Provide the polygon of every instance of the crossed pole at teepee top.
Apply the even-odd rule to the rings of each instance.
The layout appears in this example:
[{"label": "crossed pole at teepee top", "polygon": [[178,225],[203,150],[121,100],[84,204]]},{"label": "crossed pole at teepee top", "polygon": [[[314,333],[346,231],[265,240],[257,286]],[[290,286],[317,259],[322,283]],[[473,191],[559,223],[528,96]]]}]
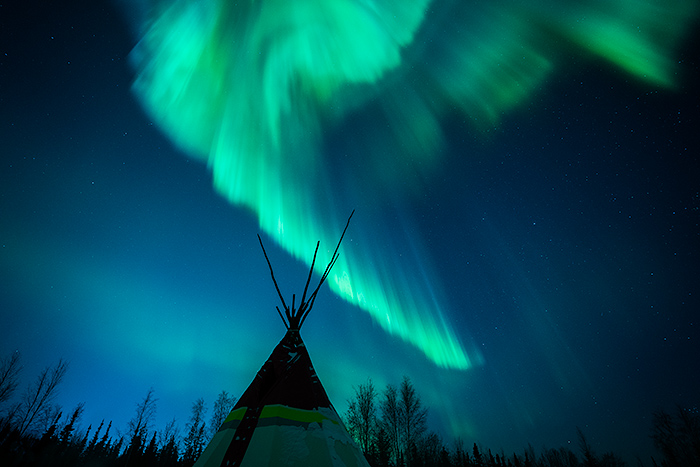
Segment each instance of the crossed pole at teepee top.
[{"label": "crossed pole at teepee top", "polygon": [[276,308],[279,315],[288,330],[292,330],[299,331],[314,304],[318,291],[327,278],[339,256],[338,250],[348,227],[351,219],[355,211],[353,210],[348,219],[335,250],[317,286],[307,300],[306,296],[314,268],[315,262],[320,241],[317,242],[309,273],[299,307],[295,309],[295,295],[293,293],[291,310],[287,305],[280,290],[274,275],[273,269],[264,247],[262,240],[258,233],[258,238],[270,271],[276,289],[285,311],[285,316],[283,316],[278,306]]}]

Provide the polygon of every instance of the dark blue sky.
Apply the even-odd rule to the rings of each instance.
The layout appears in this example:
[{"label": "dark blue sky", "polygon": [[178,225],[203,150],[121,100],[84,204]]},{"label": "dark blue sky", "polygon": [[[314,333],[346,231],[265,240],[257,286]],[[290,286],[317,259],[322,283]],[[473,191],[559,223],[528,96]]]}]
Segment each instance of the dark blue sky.
[{"label": "dark blue sky", "polygon": [[[519,451],[527,445],[577,448],[576,427],[581,427],[598,453],[612,450],[630,460],[654,452],[649,438],[653,410],[698,406],[700,202],[700,102],[696,84],[700,74],[695,36],[677,53],[678,84],[675,90],[642,83],[599,61],[574,55],[523,104],[485,132],[457,113],[444,119],[447,150],[443,162],[420,191],[395,202],[396,219],[372,226],[359,205],[343,248],[352,249],[361,230],[371,228],[389,238],[396,229],[422,247],[416,251],[444,305],[445,316],[467,349],[477,348],[483,363],[465,371],[439,369],[419,350],[385,333],[369,316],[324,288],[302,332],[318,373],[338,411],[343,411],[354,387],[370,377],[380,389],[408,374],[429,410],[432,430],[498,451]],[[143,111],[129,89],[134,77],[127,58],[135,42],[120,12],[104,2],[27,2],[0,5],[0,353],[21,352],[24,364],[21,387],[61,357],[71,362],[59,401],[66,411],[86,401],[83,429],[105,418],[124,431],[137,403],[152,386],[158,398],[157,429],[174,417],[184,426],[193,400],[202,396],[210,405],[222,389],[239,396],[285,331],[274,309],[278,300],[256,237],[260,230],[254,212],[230,204],[215,192],[206,165],[188,158],[173,146]],[[302,292],[307,269],[264,236],[284,296]]]}]

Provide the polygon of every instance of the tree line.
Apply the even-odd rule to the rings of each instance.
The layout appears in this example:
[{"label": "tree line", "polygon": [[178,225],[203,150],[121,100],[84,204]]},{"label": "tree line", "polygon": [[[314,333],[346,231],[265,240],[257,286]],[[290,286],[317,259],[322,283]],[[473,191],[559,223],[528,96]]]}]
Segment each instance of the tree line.
[{"label": "tree line", "polygon": [[73,466],[138,467],[142,466],[189,467],[193,465],[235,404],[236,398],[222,391],[214,402],[211,414],[207,418],[207,407],[203,398],[199,398],[192,404],[190,417],[182,432],[174,418],[160,431],[154,429],[157,401],[154,389],[150,388],[142,400],[137,403],[134,414],[123,431],[114,428],[111,421],[105,424],[104,419],[95,430],[91,425],[83,432],[77,431],[84,409],[84,403],[80,403],[71,411],[64,415],[63,408],[55,403],[60,385],[69,367],[68,363],[61,359],[53,366],[47,367],[22,391],[18,391],[19,376],[22,369],[20,353],[14,352],[0,362],[0,466]]},{"label": "tree line", "polygon": [[[344,419],[347,430],[362,450],[372,467],[622,467],[628,464],[611,451],[598,456],[590,445],[581,429],[577,427],[579,454],[566,447],[555,449],[543,449],[538,455],[530,444],[522,452],[506,455],[503,451],[494,454],[490,449],[485,449],[475,442],[469,449],[462,440],[457,440],[448,445],[434,432],[428,432],[426,425],[427,412],[409,377],[405,376],[398,387],[388,383],[382,393],[378,392],[371,380],[354,387],[354,396],[349,400]],[[652,467],[683,467],[700,466],[700,413],[697,407],[689,409],[678,406],[675,413],[659,410],[653,414],[650,438],[660,455],[647,461]],[[637,457],[637,464],[642,467],[646,464]]]},{"label": "tree line", "polygon": [[[123,431],[103,422],[96,428],[89,426],[84,432],[78,429],[84,409],[84,403],[80,403],[71,411],[65,413],[54,401],[69,366],[64,359],[42,370],[24,391],[18,391],[19,377],[22,368],[20,354],[16,352],[0,361],[0,466],[20,466],[191,467],[201,454],[236,402],[236,398],[222,391],[214,402],[209,417],[204,399],[200,398],[193,403],[188,421],[182,431],[173,418],[161,431],[154,429],[157,401],[154,389],[150,388],[142,400],[136,404],[135,412]],[[461,439],[447,444],[436,434],[427,430],[427,411],[409,377],[405,377],[397,387],[389,383],[380,393],[371,380],[354,388],[354,396],[348,402],[348,409],[343,417],[347,429],[373,467],[618,467],[627,465],[613,453],[596,454],[588,443],[582,431],[578,429],[579,455],[567,448],[545,449],[538,453],[530,445],[520,453],[495,453],[474,442],[469,449]],[[685,409],[679,407],[674,414],[659,410],[652,417],[651,437],[660,457],[647,461],[654,467],[680,467],[700,465],[700,415],[697,408]]]}]

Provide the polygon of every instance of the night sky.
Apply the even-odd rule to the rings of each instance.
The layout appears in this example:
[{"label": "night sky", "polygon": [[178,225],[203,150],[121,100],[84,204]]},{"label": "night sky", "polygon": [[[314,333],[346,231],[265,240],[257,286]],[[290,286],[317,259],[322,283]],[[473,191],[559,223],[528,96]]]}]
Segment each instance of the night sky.
[{"label": "night sky", "polygon": [[[524,101],[484,129],[457,110],[442,117],[446,145],[439,165],[401,197],[380,200],[356,195],[343,199],[359,201],[334,214],[339,232],[351,210],[356,209],[340,254],[351,254],[366,238],[398,239],[390,253],[377,258],[392,273],[392,255],[412,254],[441,305],[442,318],[474,360],[468,370],[439,368],[421,349],[384,330],[369,314],[324,287],[301,332],[318,374],[339,412],[343,413],[355,387],[370,378],[379,389],[409,375],[429,412],[430,427],[450,443],[455,437],[509,454],[528,445],[578,449],[576,426],[581,428],[598,454],[611,450],[629,461],[655,453],[650,438],[652,412],[700,405],[700,299],[700,113],[698,37],[687,36],[673,55],[675,87],[645,82],[572,47],[563,47],[557,67]],[[221,390],[240,396],[286,330],[274,309],[279,302],[256,236],[261,233],[285,299],[302,292],[308,269],[262,231],[254,210],[231,204],[213,189],[211,170],[179,149],[143,109],[131,89],[136,74],[128,59],[139,33],[132,23],[140,13],[100,1],[27,1],[0,4],[0,357],[19,350],[23,360],[22,389],[44,368],[63,358],[71,363],[58,400],[66,412],[85,401],[82,429],[110,420],[123,434],[138,402],[152,386],[158,399],[156,430],[175,417],[184,428],[193,402],[202,396],[210,407]],[[366,123],[350,117],[334,130],[336,135],[363,131]],[[374,202],[390,205],[393,216],[378,217]],[[351,175],[340,176],[334,194],[357,186],[345,182]],[[327,152],[350,143],[339,137],[326,145]]]}]

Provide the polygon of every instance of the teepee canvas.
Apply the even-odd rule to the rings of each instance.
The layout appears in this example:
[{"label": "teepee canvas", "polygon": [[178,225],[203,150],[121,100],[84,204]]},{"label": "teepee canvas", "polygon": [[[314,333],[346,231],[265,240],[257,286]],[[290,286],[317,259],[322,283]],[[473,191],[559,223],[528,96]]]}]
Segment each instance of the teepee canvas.
[{"label": "teepee canvas", "polygon": [[362,453],[349,435],[328,397],[314,369],[310,358],[300,334],[300,328],[312,307],[319,289],[327,277],[338,256],[338,250],[345,231],[316,289],[306,298],[316,256],[315,254],[299,308],[295,308],[293,297],[291,309],[287,306],[279,290],[268,258],[263,248],[273,279],[284,308],[285,316],[277,309],[287,329],[286,334],[259,371],[253,381],[238,401],[195,465],[195,467],[248,466],[369,466]]}]

